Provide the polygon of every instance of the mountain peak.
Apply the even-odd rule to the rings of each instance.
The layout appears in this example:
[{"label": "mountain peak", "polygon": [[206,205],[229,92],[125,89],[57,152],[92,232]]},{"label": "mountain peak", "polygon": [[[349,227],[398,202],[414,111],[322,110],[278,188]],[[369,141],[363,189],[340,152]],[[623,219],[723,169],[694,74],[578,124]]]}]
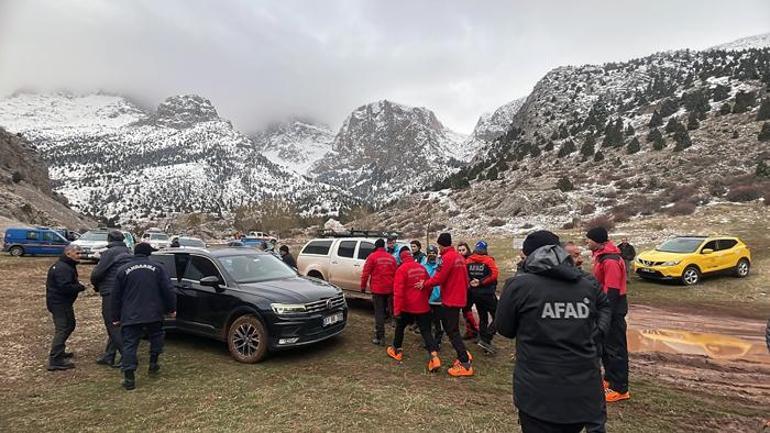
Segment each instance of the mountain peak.
[{"label": "mountain peak", "polygon": [[770,47],[770,33],[766,33],[760,34],[742,38],[726,43],[717,45],[709,48],[708,50],[716,50],[737,51],[750,49],[754,48],[759,49]]},{"label": "mountain peak", "polygon": [[184,94],[170,97],[165,100],[161,103],[152,119],[155,123],[177,128],[187,127],[196,123],[202,122],[219,120],[218,113],[210,100],[194,94]]}]

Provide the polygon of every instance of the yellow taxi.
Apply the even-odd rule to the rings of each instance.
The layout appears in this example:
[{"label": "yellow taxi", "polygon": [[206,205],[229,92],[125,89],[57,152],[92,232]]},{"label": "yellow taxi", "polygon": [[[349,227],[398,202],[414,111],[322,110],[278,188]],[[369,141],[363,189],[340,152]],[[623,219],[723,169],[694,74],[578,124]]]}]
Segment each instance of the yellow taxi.
[{"label": "yellow taxi", "polygon": [[644,279],[659,280],[679,280],[685,285],[689,286],[697,284],[703,275],[726,272],[731,272],[738,278],[746,277],[749,273],[751,264],[751,255],[749,247],[738,238],[727,236],[678,236],[664,242],[653,250],[645,251],[639,254],[634,261],[633,269],[638,276]]}]

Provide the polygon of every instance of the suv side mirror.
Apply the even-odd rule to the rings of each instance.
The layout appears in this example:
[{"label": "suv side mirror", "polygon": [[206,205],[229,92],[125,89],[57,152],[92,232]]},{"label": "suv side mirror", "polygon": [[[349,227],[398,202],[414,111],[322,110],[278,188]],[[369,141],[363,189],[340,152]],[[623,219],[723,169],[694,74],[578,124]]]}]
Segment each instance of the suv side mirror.
[{"label": "suv side mirror", "polygon": [[200,280],[200,284],[204,286],[211,287],[215,288],[218,292],[220,292],[224,290],[220,285],[220,281],[218,277],[216,276],[209,276],[205,277]]},{"label": "suv side mirror", "polygon": [[701,253],[706,255],[710,254],[714,252],[714,250],[709,248],[705,248],[707,249],[703,249]]}]

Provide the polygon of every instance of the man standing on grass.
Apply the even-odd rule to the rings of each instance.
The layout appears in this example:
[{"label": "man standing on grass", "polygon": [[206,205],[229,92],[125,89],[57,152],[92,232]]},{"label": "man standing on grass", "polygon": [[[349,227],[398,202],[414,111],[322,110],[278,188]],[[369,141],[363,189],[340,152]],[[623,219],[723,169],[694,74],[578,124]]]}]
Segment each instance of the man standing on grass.
[{"label": "man standing on grass", "polygon": [[383,345],[385,337],[385,320],[393,292],[394,277],[396,272],[397,266],[395,258],[385,250],[385,241],[382,239],[377,239],[374,250],[366,259],[361,276],[360,287],[362,293],[365,293],[368,285],[372,294],[372,300],[374,308],[375,324],[375,329],[374,336],[372,343],[376,345]]},{"label": "man standing on grass", "polygon": [[496,316],[497,331],[503,336],[514,339],[516,344],[516,358],[513,379],[514,404],[518,410],[523,433],[550,432],[578,433],[585,428],[592,432],[604,432],[606,416],[598,351],[595,340],[605,334],[609,325],[610,311],[606,296],[594,279],[576,268],[555,234],[545,230],[532,233],[525,239],[522,249],[524,259],[518,274],[506,281],[499,303]]},{"label": "man standing on grass", "polygon": [[134,250],[134,258],[118,270],[117,281],[112,298],[113,326],[121,326],[123,342],[123,355],[120,367],[124,375],[122,386],[127,390],[135,389],[135,371],[138,365],[137,352],[140,338],[147,333],[150,343],[150,351],[149,374],[158,374],[160,367],[158,361],[164,345],[164,333],[162,329],[162,321],[165,313],[175,318],[176,304],[176,296],[173,290],[169,276],[161,265],[150,260],[150,256],[154,250],[148,243],[138,243]]},{"label": "man standing on grass", "polygon": [[627,275],[631,272],[633,262],[636,257],[636,251],[634,247],[628,241],[628,237],[623,237],[620,244],[618,244],[618,248],[620,251],[621,256],[624,261],[626,269]]},{"label": "man standing on grass", "polygon": [[467,298],[469,282],[465,259],[452,247],[452,239],[450,233],[441,233],[437,240],[441,257],[441,264],[435,275],[427,280],[418,282],[416,288],[423,290],[429,290],[436,286],[441,286],[442,318],[442,326],[457,354],[457,359],[453,365],[448,371],[449,375],[456,377],[471,376],[475,373],[472,366],[472,358],[465,346],[459,330],[459,322],[461,309],[467,304]]},{"label": "man standing on grass", "polygon": [[74,303],[79,293],[85,290],[85,286],[79,282],[76,266],[79,261],[79,248],[71,244],[65,247],[63,254],[48,270],[46,284],[46,302],[47,308],[52,315],[55,331],[49,355],[48,371],[64,370],[76,367],[70,360],[74,355],[65,351],[67,340],[77,326],[74,311]]},{"label": "man standing on grass", "polygon": [[588,231],[586,235],[586,242],[593,255],[593,273],[600,286],[609,299],[612,313],[609,331],[604,340],[602,358],[605,374],[604,382],[607,402],[614,402],[630,398],[628,378],[629,374],[629,367],[626,331],[627,327],[625,317],[628,311],[628,307],[626,295],[627,285],[625,263],[618,248],[609,240],[607,230],[602,227],[597,227]]},{"label": "man standing on grass", "polygon": [[110,309],[112,302],[110,297],[116,282],[117,272],[120,267],[130,260],[131,252],[125,244],[123,233],[117,230],[108,232],[108,238],[107,250],[101,254],[100,261],[92,270],[90,279],[95,291],[101,295],[102,305],[102,316],[107,334],[107,341],[104,353],[96,360],[96,364],[119,367],[115,362],[117,352],[122,353],[122,339],[120,329],[112,325],[112,313]]},{"label": "man standing on grass", "polygon": [[470,282],[470,288],[469,295],[472,299],[469,303],[475,305],[479,316],[479,338],[478,345],[488,354],[496,354],[496,349],[491,342],[496,332],[494,322],[498,301],[496,293],[499,271],[495,259],[488,255],[488,244],[482,240],[477,242],[472,255],[466,259]]}]

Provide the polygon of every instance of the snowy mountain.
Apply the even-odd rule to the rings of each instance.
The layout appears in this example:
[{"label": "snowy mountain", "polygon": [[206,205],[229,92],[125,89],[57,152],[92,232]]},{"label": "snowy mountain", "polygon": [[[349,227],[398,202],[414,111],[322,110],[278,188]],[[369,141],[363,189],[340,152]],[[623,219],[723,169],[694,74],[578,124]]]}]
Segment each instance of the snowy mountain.
[{"label": "snowy mountain", "polygon": [[371,203],[380,204],[429,185],[436,179],[454,171],[461,165],[460,158],[465,158],[465,152],[462,148],[464,137],[445,128],[432,111],[425,108],[411,107],[385,100],[381,100],[357,108],[347,117],[332,144],[331,152],[311,169],[318,180],[347,189],[357,196]]},{"label": "snowy mountain", "polygon": [[463,146],[467,153],[464,160],[469,160],[475,157],[481,157],[485,155],[492,143],[506,133],[510,126],[514,117],[526,100],[526,98],[519,98],[508,103],[500,107],[491,113],[485,113],[481,115],[472,133],[466,140]]},{"label": "snowy mountain", "polygon": [[20,94],[0,101],[0,125],[29,139],[45,158],[57,191],[65,195],[75,208],[88,214],[127,221],[137,221],[178,212],[204,212],[225,214],[238,207],[272,197],[284,198],[295,204],[302,213],[335,213],[342,206],[356,201],[340,189],[311,180],[274,164],[257,151],[249,138],[234,129],[229,121],[220,118],[210,101],[195,95],[184,95],[168,98],[153,112],[145,112],[120,96],[55,94],[49,95]]},{"label": "snowy mountain", "polygon": [[770,33],[766,33],[764,34],[756,35],[743,38],[727,43],[722,44],[709,48],[709,50],[718,50],[735,51],[751,49],[760,49],[770,47]]},{"label": "snowy mountain", "polygon": [[255,134],[251,138],[257,150],[268,159],[286,169],[302,175],[308,175],[311,167],[317,162],[325,157],[331,150],[335,134],[325,125],[316,125],[312,121],[300,119],[293,119],[286,122],[273,124]]}]

